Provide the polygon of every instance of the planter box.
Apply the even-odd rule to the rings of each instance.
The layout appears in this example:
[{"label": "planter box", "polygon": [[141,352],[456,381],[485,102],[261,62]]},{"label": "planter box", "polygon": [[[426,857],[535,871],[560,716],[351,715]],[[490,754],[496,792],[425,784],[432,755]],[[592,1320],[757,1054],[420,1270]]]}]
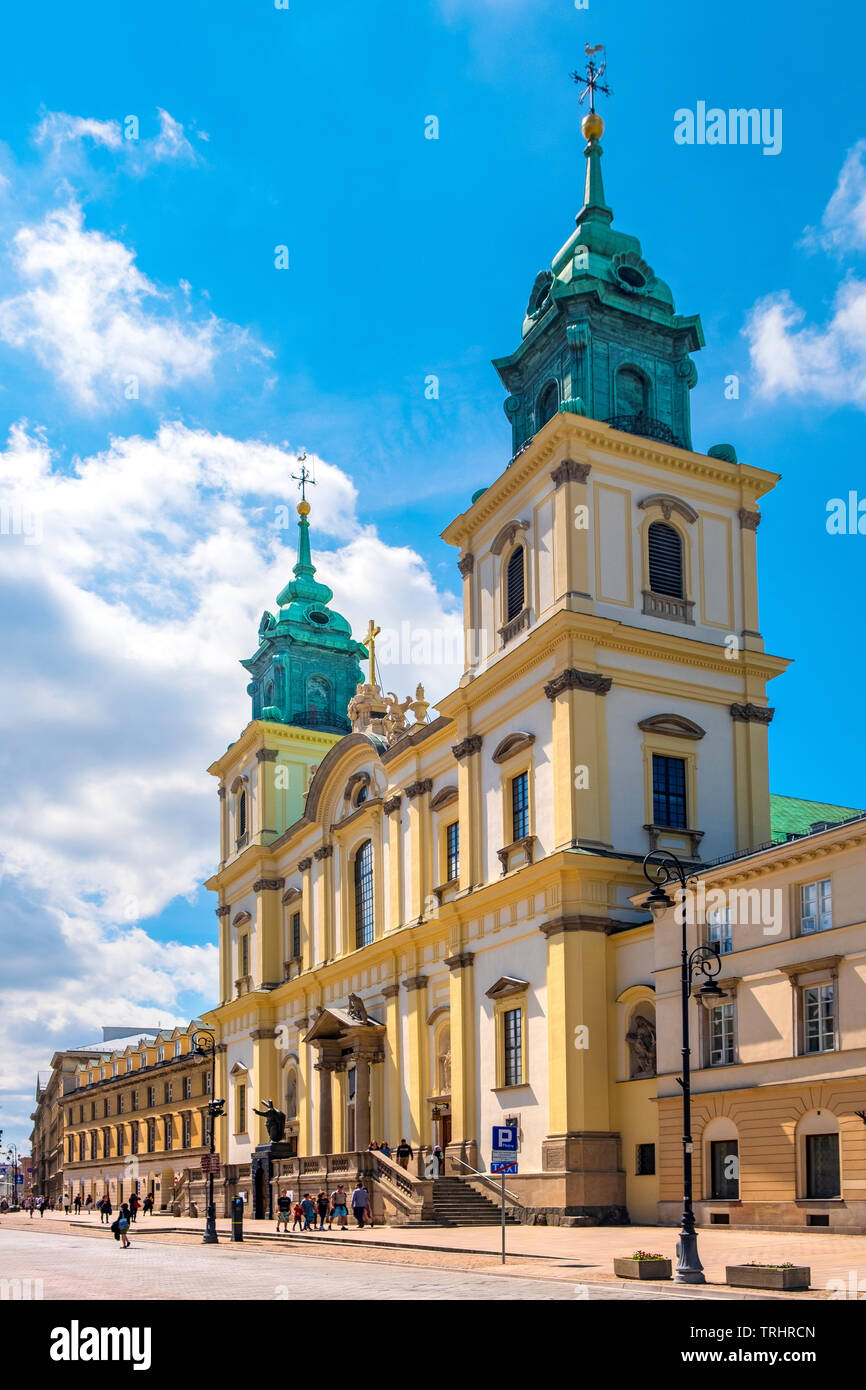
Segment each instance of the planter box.
[{"label": "planter box", "polygon": [[811,1273],[810,1267],[795,1266],[788,1268],[777,1268],[748,1265],[726,1267],[726,1282],[729,1286],[788,1291],[799,1291],[809,1289]]},{"label": "planter box", "polygon": [[617,1277],[626,1278],[652,1280],[659,1280],[670,1279],[672,1274],[671,1260],[666,1258],[651,1260],[640,1260],[622,1257],[614,1257],[614,1272]]}]

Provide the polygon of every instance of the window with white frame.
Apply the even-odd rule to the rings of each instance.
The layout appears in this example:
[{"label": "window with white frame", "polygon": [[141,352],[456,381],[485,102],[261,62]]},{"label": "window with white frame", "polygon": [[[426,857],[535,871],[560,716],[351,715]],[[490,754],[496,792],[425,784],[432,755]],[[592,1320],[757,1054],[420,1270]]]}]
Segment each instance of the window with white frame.
[{"label": "window with white frame", "polygon": [[806,1054],[831,1051],[835,1049],[836,1018],[836,991],[834,982],[828,982],[823,984],[805,987],[802,994],[803,1020],[803,1049]]},{"label": "window with white frame", "polygon": [[715,1007],[710,1011],[709,1024],[709,1066],[715,1066],[732,1064],[735,1059],[735,1006],[733,1001]]},{"label": "window with white frame", "polygon": [[732,951],[731,908],[711,910],[707,915],[707,938],[708,944],[717,946],[720,954],[724,954]]},{"label": "window with white frame", "polygon": [[801,885],[800,893],[800,929],[802,934],[825,930],[832,928],[832,899],[830,878]]}]

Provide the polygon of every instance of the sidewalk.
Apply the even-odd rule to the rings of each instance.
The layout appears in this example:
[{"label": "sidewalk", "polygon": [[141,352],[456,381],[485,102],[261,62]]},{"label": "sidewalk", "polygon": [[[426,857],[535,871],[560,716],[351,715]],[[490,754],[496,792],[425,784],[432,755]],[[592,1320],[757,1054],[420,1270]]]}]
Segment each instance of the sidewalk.
[{"label": "sidewalk", "polygon": [[[863,1280],[861,1295],[866,1302],[866,1236],[831,1234],[824,1232],[743,1232],[705,1227],[699,1231],[699,1248],[708,1283],[725,1284],[725,1266],[753,1261],[804,1264],[812,1268],[812,1289],[825,1292],[831,1279],[840,1280],[846,1291]],[[581,1280],[611,1280],[614,1256],[631,1255],[637,1248],[664,1254],[675,1260],[677,1230],[671,1227],[646,1226],[573,1228],[516,1226],[506,1229],[506,1252],[511,1259],[568,1268]],[[354,1230],[276,1235],[275,1222],[249,1220],[244,1223],[245,1242],[355,1247],[369,1246],[373,1250],[411,1250],[499,1256],[502,1234],[497,1226],[424,1229],[384,1226]],[[166,1232],[200,1236],[204,1229],[204,1218],[194,1219],[161,1215],[139,1218],[132,1231],[139,1238]],[[47,1213],[45,1217],[7,1216],[0,1218],[0,1226],[47,1228],[51,1225],[73,1230],[99,1227],[98,1215],[66,1218],[62,1213]],[[217,1228],[221,1240],[230,1238],[230,1220],[218,1217]]]}]

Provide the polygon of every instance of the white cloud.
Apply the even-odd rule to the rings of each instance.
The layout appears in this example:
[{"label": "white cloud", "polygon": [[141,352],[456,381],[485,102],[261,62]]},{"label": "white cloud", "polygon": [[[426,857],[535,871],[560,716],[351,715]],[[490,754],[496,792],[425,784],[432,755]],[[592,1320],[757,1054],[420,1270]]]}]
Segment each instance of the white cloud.
[{"label": "white cloud", "polygon": [[806,244],[820,246],[825,250],[841,252],[866,248],[866,140],[860,140],[848,151],[834,191],[823,214],[820,228],[806,228],[805,237]]},{"label": "white cloud", "polygon": [[81,208],[74,202],[50,212],[40,222],[21,227],[14,238],[13,257],[21,291],[0,303],[0,337],[14,348],[31,351],[85,407],[118,403],[126,390],[136,390],[141,396],[181,382],[209,377],[218,353],[252,345],[246,333],[211,314],[196,319],[186,308],[174,309],[171,296],[157,288],[135,265],[135,253],[118,240],[85,228]]},{"label": "white cloud", "polygon": [[[259,616],[290,576],[295,557],[296,455],[286,448],[166,423],[154,435],[117,438],[105,449],[61,468],[40,431],[17,425],[0,455],[0,517],[39,516],[39,544],[7,525],[0,536],[0,746],[5,747],[8,795],[0,825],[0,909],[15,945],[14,968],[0,991],[0,1049],[10,1085],[27,1095],[36,1063],[44,1068],[54,1047],[91,1037],[99,1024],[158,1016],[165,1022],[179,1021],[190,994],[214,1000],[216,992],[215,920],[207,900],[200,913],[211,943],[191,945],[156,940],[142,924],[180,896],[192,896],[213,866],[218,852],[215,786],[204,769],[244,727],[250,711],[240,659],[254,651]],[[311,454],[316,480],[311,521],[317,575],[335,589],[334,606],[362,633],[371,614],[388,630],[410,622],[412,634],[448,632],[459,622],[455,604],[439,594],[420,556],[409,548],[389,546],[357,517],[355,486],[343,471]],[[433,696],[454,685],[457,673],[427,659],[422,645],[417,659],[385,669],[382,682],[403,697],[422,678]],[[291,529],[279,525],[288,506]]]},{"label": "white cloud", "polygon": [[179,159],[193,161],[197,158],[195,153],[184,133],[184,126],[176,120],[165,109],[159,108],[160,132],[150,147],[156,160]]},{"label": "white cloud", "polygon": [[56,112],[47,112],[36,129],[35,138],[37,144],[50,146],[53,151],[59,151],[63,145],[88,139],[111,150],[120,150],[123,144],[120,123],[115,120],[104,121]]}]

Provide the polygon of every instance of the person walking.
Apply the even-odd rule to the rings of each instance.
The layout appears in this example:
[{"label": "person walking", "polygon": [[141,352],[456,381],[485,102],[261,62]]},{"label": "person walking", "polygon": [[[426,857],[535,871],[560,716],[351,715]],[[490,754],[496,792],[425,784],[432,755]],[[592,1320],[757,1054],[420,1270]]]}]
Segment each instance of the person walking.
[{"label": "person walking", "polygon": [[81,1211],[81,1200],[80,1193],[75,1196],[73,1203],[74,1215],[80,1215]]},{"label": "person walking", "polygon": [[345,1233],[347,1228],[348,1210],[348,1201],[346,1192],[341,1182],[331,1195],[331,1201],[332,1217],[338,1217],[341,1233]]},{"label": "person walking", "polygon": [[128,1232],[131,1222],[129,1205],[125,1201],[120,1208],[116,1222],[116,1229],[115,1233],[117,1237],[121,1242],[122,1249],[130,1248],[130,1242],[128,1238]]},{"label": "person walking", "polygon": [[444,1154],[440,1145],[436,1144],[433,1148],[432,1152],[433,1164],[433,1176],[436,1180],[442,1176],[444,1165]]},{"label": "person walking", "polygon": [[109,1196],[105,1195],[101,1203],[102,1219],[106,1224],[110,1224],[110,1218],[112,1214],[112,1205]]},{"label": "person walking", "polygon": [[92,1195],[88,1194],[85,1200],[85,1204],[86,1214],[91,1217],[93,1210],[93,1202]]},{"label": "person walking", "polygon": [[300,1202],[299,1202],[294,1205],[293,1212],[293,1223],[292,1230],[302,1229],[304,1215],[302,1206]]},{"label": "person walking", "polygon": [[316,1199],[316,1205],[319,1222],[319,1230],[324,1231],[325,1227],[325,1221],[329,1214],[330,1210],[330,1201],[326,1191],[320,1190]]},{"label": "person walking", "polygon": [[363,1229],[365,1222],[365,1213],[368,1203],[368,1197],[366,1188],[362,1187],[359,1183],[353,1191],[351,1195],[351,1203],[353,1215],[354,1215],[359,1229]]},{"label": "person walking", "polygon": [[153,1215],[153,1198],[149,1193],[145,1197],[143,1205],[143,1213]]},{"label": "person walking", "polygon": [[412,1149],[404,1136],[397,1147],[396,1156],[398,1162],[402,1168],[407,1169],[409,1162],[414,1156]]},{"label": "person walking", "polygon": [[278,1209],[276,1229],[278,1234],[282,1223],[287,1234],[289,1230],[289,1224],[292,1214],[292,1203],[290,1191],[286,1190],[278,1198],[277,1205]]},{"label": "person walking", "polygon": [[37,1200],[37,1206],[41,1218],[44,1218],[45,1209],[46,1203],[46,1199],[41,1196]]},{"label": "person walking", "polygon": [[133,1192],[130,1197],[128,1203],[130,1215],[130,1222],[135,1224],[137,1217],[137,1213],[140,1205],[140,1201],[137,1192]]},{"label": "person walking", "polygon": [[391,1150],[386,1140],[379,1144],[379,1152],[386,1157],[390,1159],[391,1155]]},{"label": "person walking", "polygon": [[316,1204],[313,1199],[311,1194],[307,1193],[301,1204],[304,1217],[304,1231],[316,1229],[316,1217],[317,1213]]}]

